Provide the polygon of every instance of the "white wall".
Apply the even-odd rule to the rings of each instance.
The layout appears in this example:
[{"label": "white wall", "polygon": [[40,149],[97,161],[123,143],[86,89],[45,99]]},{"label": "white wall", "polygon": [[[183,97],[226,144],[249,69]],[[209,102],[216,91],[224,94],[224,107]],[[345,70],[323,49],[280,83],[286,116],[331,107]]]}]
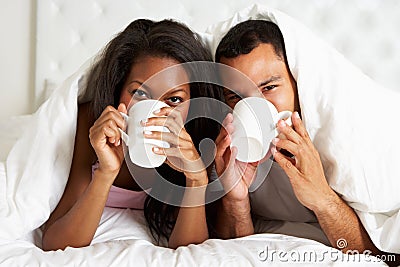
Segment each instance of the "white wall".
[{"label": "white wall", "polygon": [[7,118],[13,115],[19,115],[33,112],[34,72],[34,66],[35,44],[34,40],[35,20],[35,0],[0,0],[0,31],[1,35],[0,52],[0,120]]},{"label": "white wall", "polygon": [[[400,59],[399,17],[400,1],[396,0],[304,0],[300,1],[284,0],[252,0],[280,9],[305,24],[335,47],[367,74],[383,85],[400,92],[398,70]],[[27,114],[33,112],[36,106],[35,99],[35,64],[44,58],[38,53],[38,61],[35,63],[36,47],[36,13],[40,2],[44,5],[48,2],[51,8],[57,5],[66,7],[58,10],[57,16],[69,29],[80,21],[76,16],[101,12],[103,17],[102,21],[108,24],[116,23],[115,18],[111,19],[106,11],[103,15],[102,10],[107,7],[115,12],[124,5],[116,5],[111,1],[107,0],[87,1],[55,0],[51,1],[37,0],[0,0],[0,32],[1,36],[0,49],[0,120],[16,115]],[[126,0],[136,12],[150,12],[160,17],[167,11],[159,4],[161,0]],[[70,50],[62,56],[70,60],[62,63],[63,68],[69,61],[78,60],[73,62],[74,66],[79,66],[87,58],[100,48],[98,44],[93,47],[82,46],[82,40],[75,45],[83,49],[74,54]],[[63,31],[56,30],[61,26],[57,24],[54,32],[43,30],[47,37],[43,42],[48,45],[40,47],[53,51],[61,48],[47,41],[60,39],[58,34],[61,33],[68,37]],[[188,17],[197,9],[198,0],[181,0],[188,5],[179,5],[179,12],[183,10]],[[96,31],[96,17],[90,17],[86,18],[91,24],[85,23],[90,37],[105,34]],[[75,67],[61,74],[60,81],[69,76],[75,69]],[[247,2],[247,0],[232,0],[231,5],[237,5]],[[51,72],[41,78],[55,79]],[[229,17],[230,13],[216,13],[222,16]],[[123,12],[123,16],[134,16],[128,12]],[[79,10],[71,9],[74,4],[79,6]],[[72,35],[71,43],[76,41],[76,35]],[[88,55],[76,57],[90,50]],[[230,0],[215,0],[215,4],[221,2]],[[37,84],[43,84],[43,80],[37,79]],[[224,12],[216,8],[213,12]],[[150,9],[156,5],[158,10]],[[98,31],[104,30],[100,26]]]}]

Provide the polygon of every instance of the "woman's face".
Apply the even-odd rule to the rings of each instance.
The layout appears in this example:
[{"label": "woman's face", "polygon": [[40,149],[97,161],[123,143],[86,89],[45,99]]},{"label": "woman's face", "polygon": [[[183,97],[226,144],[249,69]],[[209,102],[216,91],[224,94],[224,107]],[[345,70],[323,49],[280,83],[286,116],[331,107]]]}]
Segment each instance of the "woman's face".
[{"label": "woman's face", "polygon": [[[162,71],[167,68],[179,64],[179,62],[174,59],[165,57],[143,56],[138,58],[132,66],[129,74],[121,92],[120,103],[124,103],[128,108],[139,101],[147,99],[154,99],[165,102],[167,104],[172,107],[177,107],[177,110],[181,113],[183,121],[185,121],[189,110],[190,90],[189,79],[185,70],[179,66],[172,68],[171,71],[163,72]],[[151,77],[156,74],[156,76]]]}]

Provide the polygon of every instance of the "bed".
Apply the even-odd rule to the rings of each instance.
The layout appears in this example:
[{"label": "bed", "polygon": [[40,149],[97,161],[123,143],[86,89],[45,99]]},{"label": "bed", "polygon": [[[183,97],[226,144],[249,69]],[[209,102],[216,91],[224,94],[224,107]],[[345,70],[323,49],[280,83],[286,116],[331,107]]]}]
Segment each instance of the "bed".
[{"label": "bed", "polygon": [[[158,19],[169,17],[188,23],[194,30],[200,33],[210,48],[214,50],[218,39],[213,34],[220,34],[235,23],[250,17],[276,19],[284,27],[294,22],[274,9],[257,5],[249,5],[249,1],[233,1],[228,7],[227,3],[216,1],[187,2],[183,1],[162,2],[150,1],[121,1],[117,3],[105,1],[61,1],[39,0],[37,4],[37,48],[35,100],[39,109],[35,114],[14,118],[0,126],[8,131],[1,134],[0,175],[0,226],[0,266],[176,266],[264,266],[270,264],[279,266],[288,263],[297,263],[301,265],[316,263],[332,266],[376,265],[385,266],[378,258],[365,254],[348,255],[312,240],[282,234],[264,233],[228,240],[211,239],[199,245],[191,245],[174,250],[155,245],[147,228],[142,211],[106,208],[91,246],[83,248],[67,248],[63,251],[45,252],[41,250],[41,226],[57,203],[63,191],[68,173],[71,159],[76,118],[76,104],[84,95],[80,83],[90,64],[92,58],[103,45],[132,20],[139,17]],[[348,194],[348,200],[362,212],[368,213],[364,206],[372,201],[378,202],[383,199],[373,195],[365,199],[361,196]],[[374,206],[375,211],[389,210],[394,218],[398,198],[392,201],[384,199],[383,203],[396,203],[391,206]],[[368,78],[353,67],[347,69],[371,88],[376,86]],[[304,58],[292,55],[295,62],[293,70],[299,77],[304,74],[298,68],[304,65]],[[329,50],[329,56],[336,59],[335,64],[347,65],[341,55]],[[332,185],[340,192],[346,193],[337,180],[332,179]],[[314,1],[307,1],[314,8],[331,8]],[[283,2],[282,7],[295,14],[295,9]],[[399,98],[397,93],[385,91],[395,101]],[[323,156],[328,157],[332,151],[326,150]],[[322,137],[316,135],[314,140],[319,141]],[[317,42],[325,49],[326,44]],[[366,223],[372,221],[365,216]],[[213,10],[207,10],[212,4]],[[289,26],[284,31],[291,31]],[[278,6],[278,0],[273,4]]]}]

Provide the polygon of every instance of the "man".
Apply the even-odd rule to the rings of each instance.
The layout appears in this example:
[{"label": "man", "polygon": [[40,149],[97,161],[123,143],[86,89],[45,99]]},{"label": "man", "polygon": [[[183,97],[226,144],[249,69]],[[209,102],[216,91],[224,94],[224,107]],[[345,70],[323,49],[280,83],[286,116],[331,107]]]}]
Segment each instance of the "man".
[{"label": "man", "polygon": [[[353,250],[363,251],[370,250],[374,254],[381,253],[374,245],[355,213],[333,190],[327,182],[318,152],[311,141],[302,121],[296,83],[290,72],[287,61],[283,37],[277,25],[271,22],[259,20],[249,20],[234,26],[222,39],[216,51],[216,61],[234,68],[248,76],[258,87],[264,98],[274,104],[278,111],[289,110],[293,112],[292,119],[293,127],[288,126],[284,121],[280,121],[277,126],[280,134],[273,142],[276,147],[272,149],[274,160],[268,176],[260,187],[251,194],[248,189],[255,175],[257,163],[245,163],[234,160],[238,149],[230,146],[231,142],[230,135],[233,131],[231,113],[225,118],[222,129],[216,140],[217,150],[215,161],[218,176],[233,181],[240,181],[221,199],[217,221],[217,232],[223,239],[250,235],[256,231],[251,217],[260,218],[266,221],[280,222],[280,225],[274,228],[274,232],[310,238],[329,244],[344,251]],[[233,108],[240,98],[250,96],[248,91],[233,92],[226,89],[224,93],[227,104]],[[347,247],[341,247],[338,242],[345,239],[347,243]],[[305,226],[309,230],[310,234],[304,233]],[[222,77],[223,81],[234,77]],[[296,225],[304,228],[295,230]],[[319,235],[317,229],[322,229]]]}]

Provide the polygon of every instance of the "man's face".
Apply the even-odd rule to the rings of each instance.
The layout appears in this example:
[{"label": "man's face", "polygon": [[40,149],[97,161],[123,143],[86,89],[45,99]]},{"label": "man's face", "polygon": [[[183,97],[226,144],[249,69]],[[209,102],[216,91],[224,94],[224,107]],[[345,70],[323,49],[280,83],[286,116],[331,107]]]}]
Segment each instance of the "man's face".
[{"label": "man's face", "polygon": [[[262,43],[251,51],[249,54],[244,54],[234,58],[221,58],[220,62],[234,68],[246,75],[249,79],[255,83],[259,91],[268,100],[274,105],[279,112],[284,110],[295,111],[300,111],[299,107],[296,83],[283,59],[277,56],[271,44]],[[240,96],[227,89],[224,89],[224,95],[227,103],[232,109],[241,98],[255,96],[254,91],[247,88],[241,89],[239,85],[235,90]],[[225,84],[235,84],[233,75],[228,75],[232,77],[223,76],[222,78]]]}]

